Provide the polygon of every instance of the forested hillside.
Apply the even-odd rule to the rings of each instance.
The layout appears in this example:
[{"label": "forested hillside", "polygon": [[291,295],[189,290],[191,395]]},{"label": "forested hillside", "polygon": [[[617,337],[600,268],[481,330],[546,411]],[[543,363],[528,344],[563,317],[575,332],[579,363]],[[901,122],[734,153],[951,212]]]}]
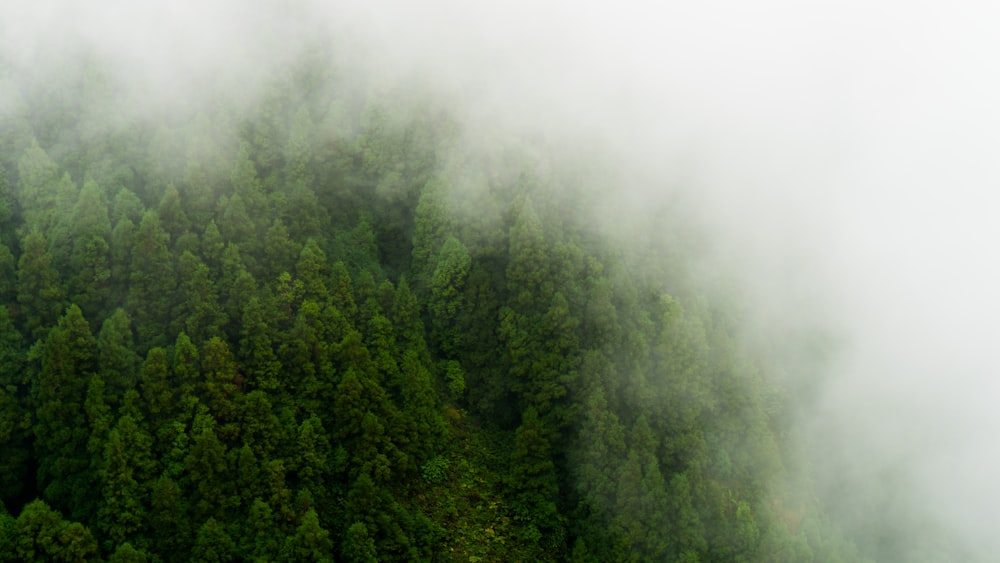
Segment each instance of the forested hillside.
[{"label": "forested hillside", "polygon": [[93,59],[60,76],[21,80],[0,125],[0,393],[0,561],[858,561],[858,554],[826,522],[810,488],[785,390],[739,342],[739,307],[700,289],[686,262],[694,246],[666,215],[657,234],[627,248],[595,221],[587,167],[540,142],[476,133],[441,106],[409,92],[351,82],[320,52],[275,75],[261,96],[235,99],[210,90],[204,103],[167,115],[133,112],[128,92]]}]

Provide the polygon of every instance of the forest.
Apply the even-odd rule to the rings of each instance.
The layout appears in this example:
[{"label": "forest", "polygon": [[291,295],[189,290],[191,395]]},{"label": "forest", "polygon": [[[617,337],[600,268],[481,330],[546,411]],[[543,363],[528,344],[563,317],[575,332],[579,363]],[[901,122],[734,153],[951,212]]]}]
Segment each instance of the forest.
[{"label": "forest", "polygon": [[[698,245],[666,211],[658,234],[629,246],[594,219],[594,194],[615,179],[586,157],[526,139],[470,130],[443,105],[405,88],[381,88],[342,72],[331,53],[319,48],[282,68],[254,98],[206,87],[205,102],[167,115],[130,113],[129,93],[95,56],[65,72],[23,77],[0,122],[0,561],[726,561],[860,561],[862,557],[825,514],[810,485],[787,385],[740,339],[740,304],[707,287],[691,266]],[[0,75],[15,72],[0,59]]]}]

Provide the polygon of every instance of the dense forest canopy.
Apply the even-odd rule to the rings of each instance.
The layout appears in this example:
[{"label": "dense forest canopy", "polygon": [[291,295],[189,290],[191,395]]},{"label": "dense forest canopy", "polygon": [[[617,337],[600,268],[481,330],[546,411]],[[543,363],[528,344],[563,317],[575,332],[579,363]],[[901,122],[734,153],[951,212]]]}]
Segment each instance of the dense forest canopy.
[{"label": "dense forest canopy", "polygon": [[321,41],[258,77],[251,93],[207,80],[197,102],[154,106],[98,54],[83,51],[57,73],[0,59],[6,108],[0,117],[0,539],[0,560],[217,561],[852,561],[896,551],[898,538],[863,538],[863,553],[831,521],[813,489],[786,379],[743,340],[742,310],[731,288],[694,266],[703,241],[669,206],[658,210],[655,234],[641,218],[624,227],[600,212],[608,190],[624,179],[594,146],[569,148],[462,121],[456,109],[409,83],[388,85],[358,72]]}]

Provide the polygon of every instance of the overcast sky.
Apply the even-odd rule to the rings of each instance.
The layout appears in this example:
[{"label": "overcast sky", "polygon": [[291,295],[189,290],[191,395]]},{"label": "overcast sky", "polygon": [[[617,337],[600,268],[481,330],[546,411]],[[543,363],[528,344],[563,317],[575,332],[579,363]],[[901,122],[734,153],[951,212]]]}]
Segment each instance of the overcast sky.
[{"label": "overcast sky", "polygon": [[1000,63],[1000,13],[986,2],[818,1],[528,1],[482,2],[457,0],[329,2],[306,25],[285,16],[287,2],[4,2],[0,8],[0,45],[16,64],[13,73],[60,57],[61,50],[89,44],[118,63],[123,75],[169,97],[194,94],[200,77],[224,70],[244,79],[293,54],[307,28],[348,35],[366,63],[388,77],[419,75],[444,95],[460,97],[468,106],[468,120],[492,119],[525,133],[543,133],[562,143],[588,136],[600,137],[647,182],[611,187],[622,200],[644,203],[678,193],[714,238],[712,260],[741,278],[761,319],[794,326],[804,315],[836,332],[843,340],[813,412],[814,440],[847,445],[836,453],[862,462],[861,477],[903,463],[924,506],[943,516],[970,545],[995,547],[993,508],[1000,505],[1000,250]]}]

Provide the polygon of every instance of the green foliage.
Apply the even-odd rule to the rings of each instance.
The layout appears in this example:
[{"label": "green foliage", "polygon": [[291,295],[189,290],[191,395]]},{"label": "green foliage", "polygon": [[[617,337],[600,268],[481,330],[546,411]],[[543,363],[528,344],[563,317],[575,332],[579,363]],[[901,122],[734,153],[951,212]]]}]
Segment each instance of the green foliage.
[{"label": "green foliage", "polygon": [[431,483],[439,483],[443,481],[447,478],[450,463],[448,459],[441,456],[436,456],[425,463],[421,469],[421,473],[424,479]]},{"label": "green foliage", "polygon": [[[55,141],[54,132],[95,117],[57,100],[91,99],[74,93],[33,102],[6,135],[17,150],[0,159],[16,178],[0,169],[0,403],[0,498],[15,514],[0,513],[0,560],[225,561],[649,561],[860,560],[858,552],[829,523],[793,458],[784,394],[737,341],[736,312],[707,298],[674,254],[637,258],[582,219],[587,182],[537,146],[466,145],[441,107],[391,92],[375,94],[334,77],[332,55],[317,45],[309,61],[289,66],[242,111],[228,99],[162,123],[94,127],[87,151]],[[94,77],[83,81],[112,95],[114,85]]]}]

